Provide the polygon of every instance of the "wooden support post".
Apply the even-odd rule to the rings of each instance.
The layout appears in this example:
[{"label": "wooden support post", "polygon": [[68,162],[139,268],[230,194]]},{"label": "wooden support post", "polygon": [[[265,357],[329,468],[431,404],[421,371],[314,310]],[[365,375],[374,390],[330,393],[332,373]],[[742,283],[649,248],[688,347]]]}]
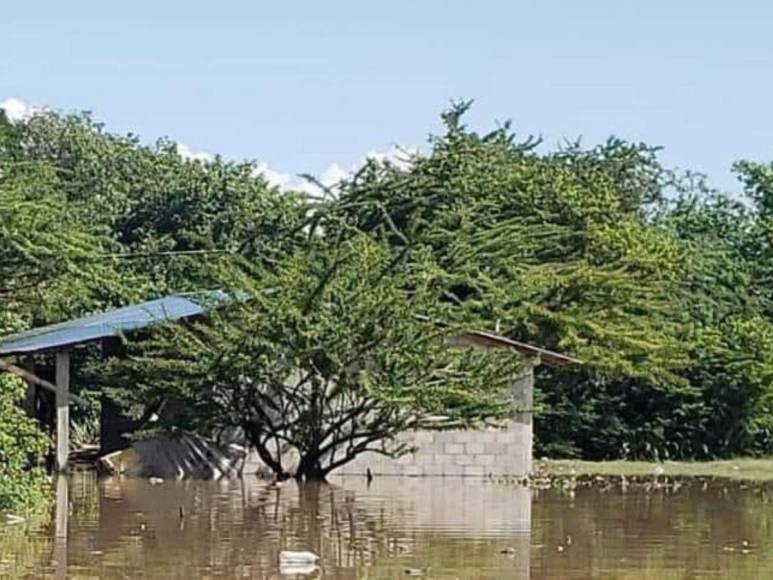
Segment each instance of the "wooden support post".
[{"label": "wooden support post", "polygon": [[518,423],[531,425],[533,416],[534,367],[540,362],[534,359],[526,359],[524,367],[521,374],[515,379],[513,386],[513,398],[514,414],[513,419]]},{"label": "wooden support post", "polygon": [[534,367],[540,363],[539,358],[530,358],[525,360],[525,367],[513,383],[513,402],[514,410],[512,427],[515,431],[518,444],[521,448],[519,475],[528,475],[532,470],[533,438],[533,402],[534,380]]},{"label": "wooden support post", "polygon": [[56,460],[55,467],[58,472],[66,471],[69,452],[69,403],[70,369],[70,351],[58,351],[56,354],[56,385],[57,389],[56,396]]}]

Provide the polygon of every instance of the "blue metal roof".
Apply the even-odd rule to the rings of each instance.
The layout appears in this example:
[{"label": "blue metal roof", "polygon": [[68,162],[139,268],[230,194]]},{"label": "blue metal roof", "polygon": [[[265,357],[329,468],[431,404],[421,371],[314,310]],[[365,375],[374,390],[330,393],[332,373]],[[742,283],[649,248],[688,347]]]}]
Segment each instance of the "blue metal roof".
[{"label": "blue metal roof", "polygon": [[90,342],[106,338],[120,336],[130,331],[146,328],[152,325],[202,315],[208,307],[227,301],[227,294],[221,291],[214,291],[187,295],[175,295],[61,323],[42,327],[0,338],[0,356],[58,349]]}]

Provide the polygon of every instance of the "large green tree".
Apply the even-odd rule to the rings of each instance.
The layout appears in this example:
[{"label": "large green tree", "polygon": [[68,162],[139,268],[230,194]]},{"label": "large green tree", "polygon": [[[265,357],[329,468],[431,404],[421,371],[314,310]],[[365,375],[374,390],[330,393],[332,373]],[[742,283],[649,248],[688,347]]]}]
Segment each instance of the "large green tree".
[{"label": "large green tree", "polygon": [[352,180],[344,184],[338,197],[317,214],[327,231],[344,237],[352,232],[366,232],[388,242],[397,254],[420,255],[427,251],[438,261],[452,289],[446,297],[487,326],[497,321],[502,332],[554,348],[570,351],[598,367],[661,380],[680,363],[680,350],[663,326],[668,320],[658,314],[669,307],[669,285],[680,276],[680,247],[644,223],[648,206],[659,198],[663,173],[650,148],[614,140],[587,150],[575,144],[553,153],[539,154],[535,140],[518,141],[507,126],[482,136],[465,128],[461,121],[467,105],[460,105],[445,115],[446,133],[433,139],[430,155],[415,155],[410,169],[371,161]]},{"label": "large green tree", "polygon": [[[206,162],[185,160],[171,141],[161,140],[152,146],[143,145],[136,136],[113,135],[86,115],[61,115],[46,111],[21,122],[12,123],[0,112],[0,335],[181,291],[210,287],[216,281],[208,275],[212,265],[235,254],[270,263],[291,249],[301,209],[296,197],[270,188],[251,163],[228,163],[218,159]],[[16,404],[19,393],[16,383],[3,378],[0,422],[10,430],[2,445],[8,444],[2,464],[11,471],[1,485],[7,490],[12,488],[8,478],[18,478],[20,466],[38,463],[41,449],[8,437],[27,423]],[[76,409],[75,418],[95,421],[93,414],[82,418],[82,409]]]},{"label": "large green tree", "polygon": [[511,381],[521,363],[514,352],[491,352],[449,346],[448,339],[459,329],[453,325],[434,325],[418,315],[440,316],[437,285],[431,267],[396,263],[386,248],[361,236],[332,246],[321,241],[275,268],[235,280],[234,301],[193,325],[160,328],[153,338],[134,345],[130,358],[111,361],[111,382],[126,385],[121,394],[127,402],[144,405],[163,402],[178,412],[163,418],[210,433],[241,431],[269,468],[280,477],[292,475],[304,479],[322,479],[366,451],[397,456],[410,450],[396,438],[401,432],[426,425],[431,417],[447,425],[464,426],[505,417],[511,412]]}]

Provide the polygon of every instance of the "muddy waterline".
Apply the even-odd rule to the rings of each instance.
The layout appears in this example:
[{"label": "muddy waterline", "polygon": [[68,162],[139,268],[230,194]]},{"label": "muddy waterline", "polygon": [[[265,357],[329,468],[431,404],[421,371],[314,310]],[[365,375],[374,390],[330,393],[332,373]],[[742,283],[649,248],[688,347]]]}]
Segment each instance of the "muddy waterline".
[{"label": "muddy waterline", "polygon": [[[262,480],[155,482],[114,478],[99,480],[91,473],[82,473],[60,481],[57,488],[59,503],[49,528],[25,535],[17,526],[0,528],[0,578],[280,578],[387,579],[417,576],[427,578],[773,578],[773,509],[766,486],[692,480],[677,488],[646,485],[584,485],[572,491],[556,488],[535,491],[516,485],[469,479],[376,479],[369,487],[363,478],[334,478],[329,486],[301,485],[291,482],[275,489]],[[321,570],[279,568],[280,550],[312,550],[321,556]]]}]

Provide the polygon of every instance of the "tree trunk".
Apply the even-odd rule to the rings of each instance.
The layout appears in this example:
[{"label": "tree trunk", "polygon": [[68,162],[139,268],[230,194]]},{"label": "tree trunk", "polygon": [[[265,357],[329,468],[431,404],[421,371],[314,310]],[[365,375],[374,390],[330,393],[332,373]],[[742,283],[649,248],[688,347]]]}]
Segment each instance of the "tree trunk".
[{"label": "tree trunk", "polygon": [[272,470],[276,476],[278,480],[286,480],[290,475],[286,473],[282,465],[281,456],[274,457],[258,434],[250,430],[248,425],[243,427],[248,441],[258,454],[258,455],[268,468]]},{"label": "tree trunk", "polygon": [[302,457],[297,469],[295,477],[298,481],[309,481],[322,482],[326,481],[325,477],[326,473],[319,461],[317,453],[308,453]]}]

